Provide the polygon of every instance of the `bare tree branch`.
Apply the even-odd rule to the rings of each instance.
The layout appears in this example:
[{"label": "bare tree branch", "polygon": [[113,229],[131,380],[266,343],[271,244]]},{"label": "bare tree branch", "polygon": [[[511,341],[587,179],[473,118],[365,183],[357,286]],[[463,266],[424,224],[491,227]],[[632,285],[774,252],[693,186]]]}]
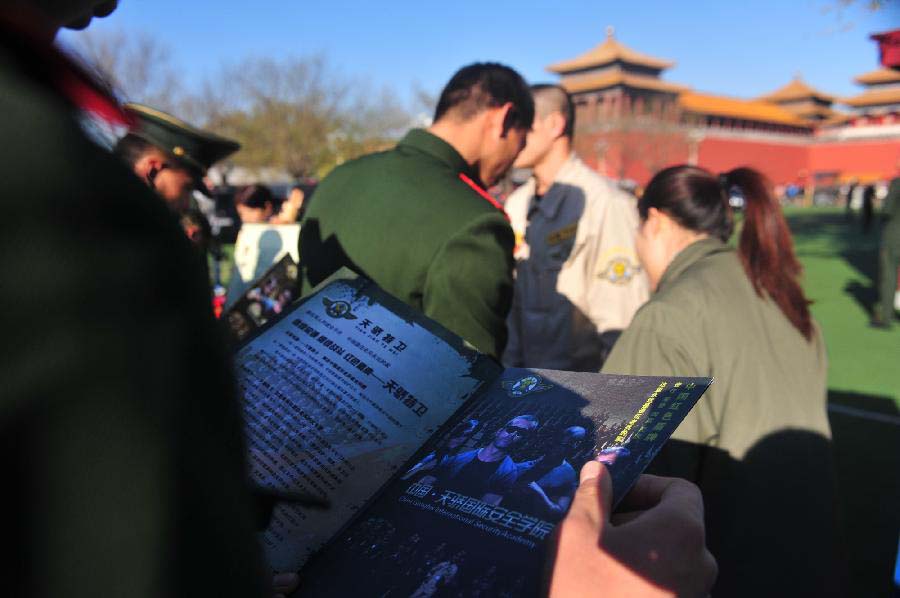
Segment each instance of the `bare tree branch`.
[{"label": "bare tree branch", "polygon": [[175,111],[183,94],[174,70],[171,66],[169,49],[155,38],[146,33],[126,33],[121,30],[109,32],[98,32],[87,30],[78,35],[73,49],[82,62],[124,100],[144,103],[168,111]]}]

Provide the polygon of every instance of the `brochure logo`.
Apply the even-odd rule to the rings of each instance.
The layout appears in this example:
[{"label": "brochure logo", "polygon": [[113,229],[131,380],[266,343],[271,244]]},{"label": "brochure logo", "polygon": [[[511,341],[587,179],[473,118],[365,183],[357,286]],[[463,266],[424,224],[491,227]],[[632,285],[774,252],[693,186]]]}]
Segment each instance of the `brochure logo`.
[{"label": "brochure logo", "polygon": [[351,307],[349,303],[345,301],[335,301],[331,300],[326,297],[323,297],[323,303],[326,307],[326,314],[331,317],[337,319],[348,319],[350,320],[357,319],[356,315],[352,314]]},{"label": "brochure logo", "polygon": [[552,388],[551,384],[543,384],[542,378],[536,375],[530,375],[515,381],[505,381],[501,383],[502,387],[507,390],[507,394],[511,397],[517,398],[520,397]]}]

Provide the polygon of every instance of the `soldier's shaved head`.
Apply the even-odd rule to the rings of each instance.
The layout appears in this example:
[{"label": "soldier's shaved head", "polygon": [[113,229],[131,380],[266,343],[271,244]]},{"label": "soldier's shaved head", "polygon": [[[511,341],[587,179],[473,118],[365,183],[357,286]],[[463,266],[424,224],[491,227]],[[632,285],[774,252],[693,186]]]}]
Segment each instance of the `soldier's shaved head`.
[{"label": "soldier's shaved head", "polygon": [[531,87],[532,94],[535,102],[535,109],[536,117],[543,118],[550,114],[558,112],[565,118],[566,125],[563,135],[571,139],[574,133],[575,119],[575,113],[574,104],[569,94],[561,86],[552,84],[536,84]]},{"label": "soldier's shaved head", "polygon": [[533,168],[549,160],[565,160],[571,152],[571,146],[574,134],[575,118],[574,104],[569,94],[561,86],[553,84],[537,84],[530,87],[535,106],[535,116],[532,128],[528,134],[526,146],[513,165],[518,168]]}]

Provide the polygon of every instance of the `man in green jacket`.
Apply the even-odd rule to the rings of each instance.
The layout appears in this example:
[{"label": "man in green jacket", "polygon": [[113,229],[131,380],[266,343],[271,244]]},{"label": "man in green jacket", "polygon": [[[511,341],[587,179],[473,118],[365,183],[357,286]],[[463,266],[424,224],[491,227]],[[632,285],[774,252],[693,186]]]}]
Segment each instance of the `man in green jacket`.
[{"label": "man in green jacket", "polygon": [[520,75],[508,67],[492,63],[478,63],[464,67],[454,75],[440,96],[433,124],[428,130],[413,129],[390,151],[366,156],[337,168],[319,185],[303,220],[300,244],[302,294],[307,294],[312,288],[344,265],[373,280],[391,294],[418,309],[487,354],[499,358],[506,342],[505,320],[511,303],[514,236],[501,206],[485,191],[506,172],[524,145],[526,134],[532,124],[535,109],[529,88]]},{"label": "man in green jacket", "polygon": [[[897,272],[900,267],[900,177],[896,177],[891,182],[888,193],[884,200],[881,212],[884,222],[881,234],[881,243],[879,255],[879,302],[872,325],[879,328],[890,328],[895,321],[894,298],[897,287]],[[900,160],[897,167],[900,169]]]}]

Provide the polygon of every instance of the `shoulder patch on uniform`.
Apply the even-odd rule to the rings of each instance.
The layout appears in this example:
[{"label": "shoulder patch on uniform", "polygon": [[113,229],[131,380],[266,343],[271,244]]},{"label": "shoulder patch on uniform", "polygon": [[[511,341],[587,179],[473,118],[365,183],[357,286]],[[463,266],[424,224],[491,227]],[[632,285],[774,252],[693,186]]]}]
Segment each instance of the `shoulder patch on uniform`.
[{"label": "shoulder patch on uniform", "polygon": [[602,267],[598,276],[603,279],[615,284],[627,284],[641,269],[640,265],[632,261],[628,256],[620,255],[616,255],[609,259]]},{"label": "shoulder patch on uniform", "polygon": [[514,229],[515,242],[517,246],[525,242],[525,234],[523,231],[517,230]]},{"label": "shoulder patch on uniform", "polygon": [[546,245],[554,245],[575,237],[579,223],[576,222],[552,232],[547,235],[546,240]]}]

